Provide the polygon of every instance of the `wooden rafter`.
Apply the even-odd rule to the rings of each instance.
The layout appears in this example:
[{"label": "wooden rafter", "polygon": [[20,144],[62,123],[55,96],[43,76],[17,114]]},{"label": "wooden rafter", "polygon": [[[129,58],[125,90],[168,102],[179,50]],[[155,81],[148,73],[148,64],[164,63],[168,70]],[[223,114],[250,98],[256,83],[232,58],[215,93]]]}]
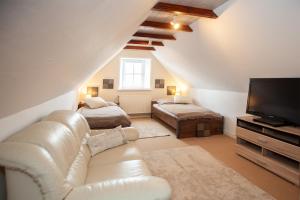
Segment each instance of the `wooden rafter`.
[{"label": "wooden rafter", "polygon": [[173,13],[179,15],[187,15],[199,17],[213,18],[217,18],[218,16],[213,12],[215,11],[207,9],[192,7],[174,4],[165,3],[159,2],[152,8],[152,10],[164,12]]},{"label": "wooden rafter", "polygon": [[[160,29],[170,30],[174,30],[174,29],[170,23],[158,22],[150,21],[146,21],[141,24],[142,27],[150,27]],[[182,24],[177,30],[180,31],[190,32],[194,31],[189,27],[191,26],[185,25]]]},{"label": "wooden rafter", "polygon": [[149,41],[147,40],[131,40],[127,43],[130,44],[144,45],[148,45],[149,43]]},{"label": "wooden rafter", "polygon": [[159,46],[164,46],[163,42],[159,41],[155,41],[143,40],[130,40],[127,44],[132,46],[133,45],[141,45],[146,46],[144,45],[148,46],[146,45]]},{"label": "wooden rafter", "polygon": [[157,39],[172,40],[176,40],[176,39],[173,35],[161,34],[146,33],[142,32],[137,32],[132,36],[136,37],[140,37],[153,38]]},{"label": "wooden rafter", "polygon": [[153,46],[164,46],[163,42],[157,41],[152,41],[151,44]]},{"label": "wooden rafter", "polygon": [[128,45],[123,48],[125,49],[140,50],[146,50],[155,51],[155,48],[153,47],[137,46],[128,46]]}]

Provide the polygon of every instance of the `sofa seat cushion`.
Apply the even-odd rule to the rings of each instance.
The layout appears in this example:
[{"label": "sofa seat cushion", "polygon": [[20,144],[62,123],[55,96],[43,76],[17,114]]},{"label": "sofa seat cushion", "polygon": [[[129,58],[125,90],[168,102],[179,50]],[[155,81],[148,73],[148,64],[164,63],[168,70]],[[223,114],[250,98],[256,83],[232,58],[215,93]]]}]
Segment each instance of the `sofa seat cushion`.
[{"label": "sofa seat cushion", "polygon": [[109,180],[112,179],[118,179],[134,177],[147,176],[151,176],[151,173],[147,167],[144,161],[140,160],[131,160],[129,161],[124,161],[112,164],[102,165],[96,166],[98,165],[91,166],[88,171],[88,174],[86,180],[86,184]]},{"label": "sofa seat cushion", "polygon": [[132,143],[134,142],[119,146],[115,148],[109,149],[103,152],[99,153],[92,157],[89,163],[89,167],[97,166],[101,165],[114,163],[122,161],[133,160],[138,160],[142,159],[142,156],[140,152],[136,147],[134,143]]},{"label": "sofa seat cushion", "polygon": [[100,182],[95,183],[81,186],[74,188],[66,198],[65,200],[127,200],[167,200],[171,199],[171,188],[166,180],[158,177],[146,176],[141,177],[135,177],[123,179],[117,179]]}]

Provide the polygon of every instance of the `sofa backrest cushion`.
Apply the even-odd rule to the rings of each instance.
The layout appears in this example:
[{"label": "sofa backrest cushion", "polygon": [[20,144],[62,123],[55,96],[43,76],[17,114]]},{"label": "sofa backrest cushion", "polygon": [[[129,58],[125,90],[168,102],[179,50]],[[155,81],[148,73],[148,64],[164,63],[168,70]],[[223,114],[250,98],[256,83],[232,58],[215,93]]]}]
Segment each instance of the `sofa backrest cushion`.
[{"label": "sofa backrest cushion", "polygon": [[70,166],[71,166],[79,151],[80,146],[69,129],[62,124],[55,122],[51,122],[43,121],[32,125],[17,133],[9,138],[4,142],[0,144],[0,165],[1,165],[9,169],[20,171],[30,176],[39,187],[44,199],[63,199],[72,188],[72,185],[65,179],[68,175]]},{"label": "sofa backrest cushion", "polygon": [[58,122],[63,124],[69,128],[80,145],[79,151],[76,157],[70,167],[68,175],[66,180],[73,186],[78,186],[84,183],[87,175],[87,171],[89,160],[90,162],[91,155],[90,151],[87,146],[87,137],[89,137],[91,131],[87,122],[85,118],[80,114],[74,111],[68,110],[59,110],[53,112],[43,119],[45,121],[53,121]]},{"label": "sofa backrest cushion", "polygon": [[42,122],[36,123],[9,138],[8,141],[13,142],[18,142],[27,143],[39,146],[47,150],[57,165],[57,166],[62,172],[64,176],[67,176],[70,167],[73,162],[79,151],[80,145],[78,141],[74,137],[71,131],[64,125],[57,122],[43,121]]},{"label": "sofa backrest cushion", "polygon": [[[42,196],[41,199],[52,200],[58,199],[62,199],[71,191],[72,187],[67,183],[65,181],[63,174],[56,164],[49,152],[43,148],[39,146],[25,143],[13,142],[5,142],[0,144],[0,165],[8,169],[18,171],[28,175],[38,185],[40,192]],[[19,190],[15,187],[16,191]]]},{"label": "sofa backrest cushion", "polygon": [[59,122],[65,125],[71,130],[75,137],[77,137],[80,141],[88,134],[90,134],[90,128],[85,118],[80,114],[74,111],[70,110],[59,110],[53,112],[43,119],[45,121],[54,121]]}]

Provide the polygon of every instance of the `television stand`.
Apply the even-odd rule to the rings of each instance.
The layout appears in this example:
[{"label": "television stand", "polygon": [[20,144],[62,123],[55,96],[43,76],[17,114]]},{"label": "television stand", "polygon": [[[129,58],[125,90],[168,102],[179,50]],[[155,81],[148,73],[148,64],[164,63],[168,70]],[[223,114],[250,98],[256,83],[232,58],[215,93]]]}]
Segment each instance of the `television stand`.
[{"label": "television stand", "polygon": [[258,118],[254,118],[253,121],[254,121],[270,125],[274,127],[279,127],[289,125],[286,122],[277,118],[267,117],[256,117]]},{"label": "television stand", "polygon": [[236,153],[241,156],[257,164],[299,186],[300,184],[300,127],[287,126],[279,127],[274,127],[260,122],[254,121],[254,116],[237,117],[237,136]]}]

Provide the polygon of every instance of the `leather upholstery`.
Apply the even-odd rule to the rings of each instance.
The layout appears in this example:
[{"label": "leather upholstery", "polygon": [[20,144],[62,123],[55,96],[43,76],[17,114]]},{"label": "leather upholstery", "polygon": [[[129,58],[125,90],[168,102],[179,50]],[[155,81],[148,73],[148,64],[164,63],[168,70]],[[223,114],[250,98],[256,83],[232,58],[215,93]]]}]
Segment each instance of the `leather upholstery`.
[{"label": "leather upholstery", "polygon": [[[98,154],[92,158],[89,148],[86,143],[86,139],[90,134],[90,130],[85,120],[80,114],[70,111],[56,111],[48,116],[41,122],[32,125],[12,136],[4,142],[0,144],[0,165],[5,167],[7,173],[6,180],[7,184],[8,200],[26,199],[37,200],[41,199],[50,200],[69,199],[73,200],[82,199],[131,199],[170,199],[171,190],[168,184],[165,180],[152,176],[146,165],[142,160],[142,156],[134,144],[134,142],[111,149]],[[125,131],[131,141],[138,138],[138,133],[134,128],[130,128]]]},{"label": "leather upholstery", "polygon": [[93,165],[95,166],[89,167],[88,176],[87,174],[86,184],[100,181],[104,181],[112,179],[119,179],[133,177],[146,176],[150,176],[151,174],[146,165],[142,160],[132,160],[128,161],[124,161],[116,163],[104,165],[101,166],[101,170],[99,170],[99,166]]},{"label": "leather upholstery", "polygon": [[[7,195],[8,195],[7,199],[27,199],[42,200],[42,196],[40,190],[40,189],[37,184],[35,184],[33,179],[29,176],[22,172],[8,169],[6,169],[5,174],[6,178],[7,190]],[[18,188],[23,191],[21,192],[16,192],[15,193],[14,188]]]},{"label": "leather upholstery", "polygon": [[86,139],[90,134],[91,131],[87,122],[85,118],[80,114],[76,112],[68,110],[62,110],[58,111],[54,111],[42,120],[47,121],[53,121],[61,123],[68,127],[71,131],[76,139],[80,147],[78,154],[71,165],[67,177],[67,181],[73,186],[77,186],[83,184],[85,180],[87,173],[87,169],[91,156],[90,151],[86,143]]},{"label": "leather upholstery", "polygon": [[66,181],[70,183],[73,187],[76,186],[78,186],[84,184],[87,175],[88,167],[87,163],[88,164],[90,160],[90,151],[87,146],[87,145],[82,144],[80,148],[80,150],[69,169],[69,172],[66,178]]},{"label": "leather upholstery", "polygon": [[7,140],[13,142],[32,144],[40,147],[45,149],[51,156],[65,177],[67,174],[70,166],[77,155],[79,150],[80,145],[71,132],[67,127],[57,122],[52,122],[44,121],[35,124],[17,134],[14,135]]},{"label": "leather upholstery", "polygon": [[113,148],[97,154],[91,158],[89,165],[89,167],[97,166],[107,164],[116,163],[120,161],[133,160],[138,160],[142,159],[142,156],[138,149],[136,148],[134,143],[129,143],[126,145],[122,145],[117,148]]},{"label": "leather upholstery", "polygon": [[110,180],[87,185],[75,188],[68,196],[66,200],[113,200],[166,200],[170,199],[171,193],[171,189],[167,181],[161,178],[148,176],[141,177],[135,177],[131,178]]},{"label": "leather upholstery", "polygon": [[[0,165],[8,169],[23,173],[32,178],[33,182],[38,185],[42,198],[48,200],[61,199],[68,194],[67,193],[71,191],[71,186],[65,183],[64,176],[61,170],[57,166],[57,165],[51,156],[48,151],[43,148],[36,145],[14,142],[5,142],[0,145]],[[24,191],[22,187],[15,187],[19,181],[17,177],[13,179],[6,180],[12,184],[7,185],[7,191],[14,193],[21,193],[17,196],[23,196]],[[34,195],[36,186],[32,185]],[[8,198],[12,195],[8,194]],[[35,199],[33,198],[26,198],[29,199]],[[9,186],[13,186],[9,188]]]},{"label": "leather upholstery", "polygon": [[54,111],[42,120],[46,121],[54,121],[59,122],[67,126],[78,140],[82,140],[86,135],[91,133],[91,131],[87,122],[85,118],[80,114],[76,112],[69,110],[62,110],[58,111]]}]

